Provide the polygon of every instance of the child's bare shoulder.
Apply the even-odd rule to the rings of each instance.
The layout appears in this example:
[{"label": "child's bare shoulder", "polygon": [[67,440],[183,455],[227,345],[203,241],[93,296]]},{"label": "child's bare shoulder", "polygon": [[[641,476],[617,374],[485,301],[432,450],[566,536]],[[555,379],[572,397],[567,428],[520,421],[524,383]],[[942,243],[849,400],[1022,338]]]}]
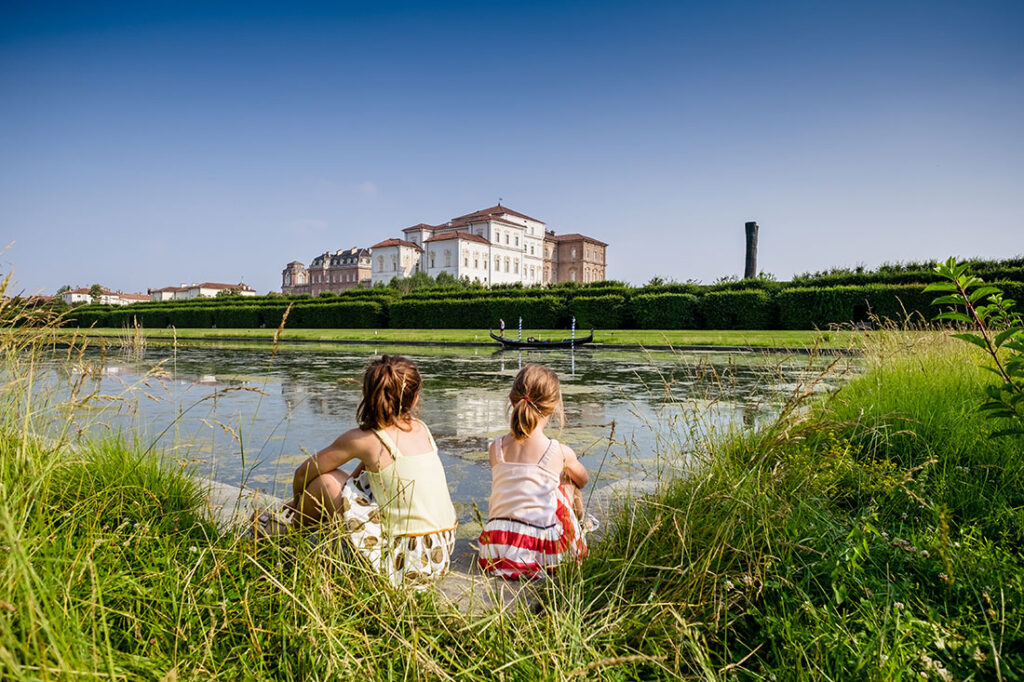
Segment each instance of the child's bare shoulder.
[{"label": "child's bare shoulder", "polygon": [[565,462],[569,462],[576,461],[577,457],[573,449],[569,446],[563,443],[559,442],[563,459]]}]

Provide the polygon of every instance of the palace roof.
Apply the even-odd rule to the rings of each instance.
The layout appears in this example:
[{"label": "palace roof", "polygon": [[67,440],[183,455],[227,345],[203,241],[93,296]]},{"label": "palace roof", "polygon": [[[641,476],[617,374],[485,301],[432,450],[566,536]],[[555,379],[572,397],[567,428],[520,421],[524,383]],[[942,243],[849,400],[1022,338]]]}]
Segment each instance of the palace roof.
[{"label": "palace roof", "polygon": [[546,241],[562,242],[565,241],[585,241],[606,247],[608,246],[608,244],[594,238],[577,233],[573,233],[561,235],[557,235],[549,233],[544,236]]},{"label": "palace roof", "polygon": [[488,245],[491,243],[485,238],[479,235],[461,231],[455,231],[430,238],[424,241],[428,243],[456,239],[463,239],[468,241],[472,241]]},{"label": "palace roof", "polygon": [[511,215],[528,220],[540,223],[544,222],[513,210],[503,206],[500,203],[495,206],[483,209],[467,214],[453,218],[451,222],[453,223],[461,221],[473,222],[496,218],[504,214]]},{"label": "palace roof", "polygon": [[403,239],[391,238],[374,245],[370,248],[374,249],[395,246],[404,246],[413,248],[417,250],[422,251],[421,247],[414,243]]}]

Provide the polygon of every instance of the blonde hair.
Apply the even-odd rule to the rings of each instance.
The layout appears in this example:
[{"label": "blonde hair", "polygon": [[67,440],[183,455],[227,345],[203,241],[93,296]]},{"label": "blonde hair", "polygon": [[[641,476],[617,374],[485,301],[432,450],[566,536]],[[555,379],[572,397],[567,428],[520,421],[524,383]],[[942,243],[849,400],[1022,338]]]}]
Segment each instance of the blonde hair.
[{"label": "blonde hair", "polygon": [[509,399],[512,406],[510,424],[512,436],[518,441],[524,440],[536,427],[542,418],[555,415],[561,425],[564,419],[559,379],[554,371],[537,364],[526,364],[517,375],[509,394]]},{"label": "blonde hair", "polygon": [[362,398],[357,408],[357,420],[360,428],[366,430],[379,430],[408,419],[419,394],[422,381],[416,364],[404,357],[395,355],[384,355],[372,361],[364,372]]}]

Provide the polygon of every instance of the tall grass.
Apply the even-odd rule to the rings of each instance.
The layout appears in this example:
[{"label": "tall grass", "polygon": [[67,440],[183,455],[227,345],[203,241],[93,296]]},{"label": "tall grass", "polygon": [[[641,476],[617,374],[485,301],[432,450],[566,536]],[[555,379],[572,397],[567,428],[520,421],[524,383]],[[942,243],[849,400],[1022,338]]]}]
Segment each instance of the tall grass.
[{"label": "tall grass", "polygon": [[[781,420],[760,430],[717,435],[690,475],[623,509],[589,559],[538,588],[538,601],[473,615],[456,609],[441,594],[396,591],[348,557],[338,536],[257,543],[220,532],[205,519],[203,494],[186,471],[166,466],[131,439],[77,439],[51,396],[34,395],[32,377],[57,322],[20,311],[0,311],[19,332],[0,335],[0,678],[11,679],[113,678],[118,679],[733,679],[1020,679],[1022,668],[1022,484],[1021,441],[988,439],[993,427],[974,411],[985,376],[965,350],[935,335],[908,349],[905,337],[879,335],[868,355],[870,370],[825,400],[799,392]],[[657,441],[672,449],[682,440],[668,436]]]}]

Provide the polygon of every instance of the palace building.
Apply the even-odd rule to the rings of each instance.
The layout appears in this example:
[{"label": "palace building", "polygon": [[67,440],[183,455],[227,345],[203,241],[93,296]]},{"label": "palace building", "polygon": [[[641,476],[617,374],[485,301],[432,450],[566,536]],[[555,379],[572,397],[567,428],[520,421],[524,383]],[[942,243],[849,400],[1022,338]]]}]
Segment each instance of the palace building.
[{"label": "palace building", "polygon": [[282,273],[282,294],[306,294],[317,295],[323,292],[337,292],[353,288],[361,284],[369,286],[371,278],[370,257],[370,249],[354,247],[350,249],[324,253],[313,258],[308,268],[298,260],[287,264]]},{"label": "palace building", "polygon": [[282,293],[309,293],[315,295],[323,291],[339,291],[360,284],[389,283],[392,279],[409,277],[417,271],[434,277],[444,272],[458,279],[466,279],[488,285],[518,283],[525,285],[546,284],[566,281],[593,282],[605,279],[607,243],[579,234],[556,235],[544,222],[499,205],[453,218],[436,226],[423,223],[402,229],[403,237],[386,239],[367,249],[354,249],[318,256],[308,268],[296,261],[288,264],[282,274]]}]

